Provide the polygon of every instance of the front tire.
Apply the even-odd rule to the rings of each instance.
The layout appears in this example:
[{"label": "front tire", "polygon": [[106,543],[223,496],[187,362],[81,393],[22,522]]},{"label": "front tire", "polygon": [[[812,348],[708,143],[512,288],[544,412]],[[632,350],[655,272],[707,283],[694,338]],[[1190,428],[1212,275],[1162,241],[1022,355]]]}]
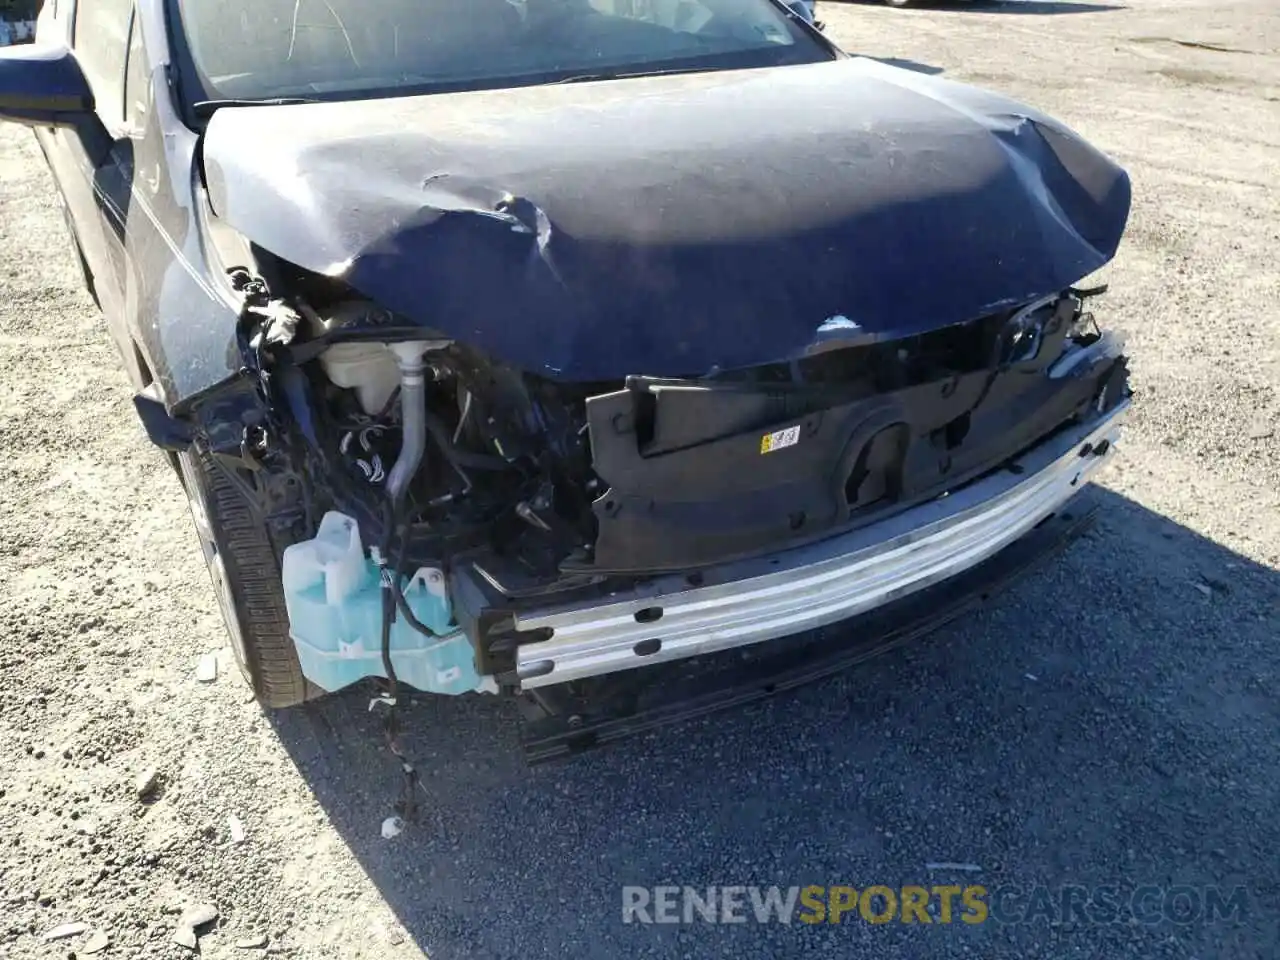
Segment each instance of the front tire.
[{"label": "front tire", "polygon": [[221,612],[229,634],[236,661],[259,702],[269,708],[285,708],[305,702],[315,691],[304,678],[289,631],[278,557],[266,530],[242,492],[207,452],[194,447],[178,455],[179,471]]}]

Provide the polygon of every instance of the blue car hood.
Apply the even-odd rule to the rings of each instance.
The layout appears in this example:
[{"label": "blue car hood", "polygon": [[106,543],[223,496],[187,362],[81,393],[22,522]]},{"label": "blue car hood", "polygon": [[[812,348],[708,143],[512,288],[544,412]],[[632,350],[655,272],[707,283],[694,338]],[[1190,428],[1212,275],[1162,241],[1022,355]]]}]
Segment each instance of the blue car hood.
[{"label": "blue car hood", "polygon": [[1113,258],[1127,220],[1131,189],[1125,172],[1062,125],[996,94],[855,58],[821,64],[351,102],[219,109],[206,129],[203,155],[207,187],[214,212],[267,251],[306,269],[334,276],[408,321],[446,334],[520,368],[559,380],[606,380],[631,374],[678,376],[794,359],[841,339],[898,338],[973,319],[1058,292]]}]

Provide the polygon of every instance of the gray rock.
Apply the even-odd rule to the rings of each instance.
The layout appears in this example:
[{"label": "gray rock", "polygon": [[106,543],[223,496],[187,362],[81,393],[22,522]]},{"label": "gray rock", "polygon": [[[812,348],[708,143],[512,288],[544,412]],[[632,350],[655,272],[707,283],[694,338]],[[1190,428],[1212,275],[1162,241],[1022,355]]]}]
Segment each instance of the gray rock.
[{"label": "gray rock", "polygon": [[79,952],[85,954],[92,954],[102,951],[110,942],[108,935],[104,931],[96,930],[90,936],[86,942],[80,947]]},{"label": "gray rock", "polygon": [[247,950],[261,949],[266,948],[268,941],[268,936],[264,933],[254,936],[236,941],[234,945],[236,949]]},{"label": "gray rock", "polygon": [[157,793],[162,783],[161,777],[158,770],[152,766],[142,771],[135,780],[135,792],[138,799],[143,800],[152,799]]},{"label": "gray rock", "polygon": [[1274,434],[1275,430],[1274,426],[1264,418],[1258,418],[1251,423],[1247,431],[1247,436],[1251,439],[1266,439],[1270,437]]},{"label": "gray rock", "polygon": [[178,925],[196,928],[212,922],[218,917],[218,910],[214,905],[207,903],[201,903],[188,906],[179,917]]},{"label": "gray rock", "polygon": [[218,672],[218,666],[216,654],[212,653],[205,653],[200,658],[196,667],[195,676],[197,681],[203,683],[210,683],[216,680]]},{"label": "gray rock", "polygon": [[208,903],[199,903],[187,907],[179,917],[172,941],[194,951],[197,947],[198,940],[196,929],[214,921],[218,916],[217,908],[213,905]]},{"label": "gray rock", "polygon": [[67,938],[78,935],[89,929],[89,925],[84,922],[69,922],[56,927],[48,931],[43,935],[42,940],[48,942]]},{"label": "gray rock", "polygon": [[180,926],[175,931],[172,938],[173,942],[194,951],[197,947],[197,937],[193,928],[189,926]]}]

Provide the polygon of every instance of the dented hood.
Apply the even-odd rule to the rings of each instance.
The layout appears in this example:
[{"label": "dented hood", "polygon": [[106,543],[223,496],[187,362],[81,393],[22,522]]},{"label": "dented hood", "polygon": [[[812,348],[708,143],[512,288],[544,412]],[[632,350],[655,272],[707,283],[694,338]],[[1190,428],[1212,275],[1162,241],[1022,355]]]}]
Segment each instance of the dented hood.
[{"label": "dented hood", "polygon": [[205,175],[214,212],[263,248],[302,267],[335,276],[392,311],[530,371],[563,380],[609,379],[630,374],[681,376],[800,357],[834,338],[896,338],[989,314],[1063,289],[1113,257],[1127,218],[1131,190],[1125,172],[1058,123],[995,94],[858,58],[814,65],[328,104],[221,109],[208,124],[204,147]]}]

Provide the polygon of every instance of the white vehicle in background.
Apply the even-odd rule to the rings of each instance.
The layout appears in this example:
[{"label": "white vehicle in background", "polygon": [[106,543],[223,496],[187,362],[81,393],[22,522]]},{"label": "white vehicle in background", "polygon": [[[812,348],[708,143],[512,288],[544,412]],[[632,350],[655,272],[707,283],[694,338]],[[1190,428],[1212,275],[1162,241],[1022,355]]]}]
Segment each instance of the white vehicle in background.
[{"label": "white vehicle in background", "polygon": [[792,9],[808,22],[816,24],[816,0],[785,0],[787,6]]}]

